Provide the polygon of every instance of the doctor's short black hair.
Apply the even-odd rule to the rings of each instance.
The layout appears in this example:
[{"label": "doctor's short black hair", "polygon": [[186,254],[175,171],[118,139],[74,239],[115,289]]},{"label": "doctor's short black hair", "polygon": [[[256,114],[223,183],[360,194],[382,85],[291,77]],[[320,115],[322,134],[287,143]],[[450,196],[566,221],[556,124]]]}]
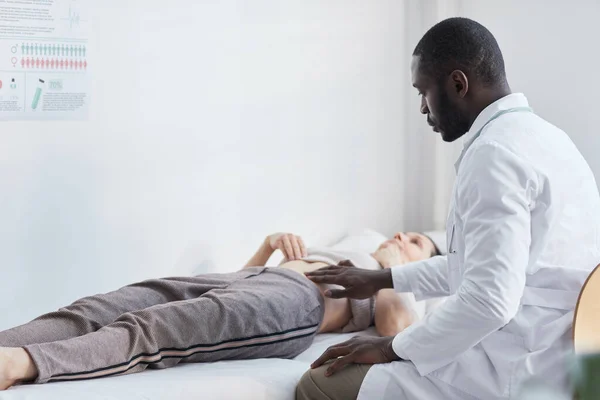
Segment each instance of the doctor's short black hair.
[{"label": "doctor's short black hair", "polygon": [[467,18],[456,17],[443,20],[428,30],[414,49],[413,56],[419,56],[420,69],[437,80],[457,69],[463,71],[467,77],[476,79],[486,86],[493,86],[506,84],[505,66],[503,57],[497,41],[489,30],[477,22]]}]

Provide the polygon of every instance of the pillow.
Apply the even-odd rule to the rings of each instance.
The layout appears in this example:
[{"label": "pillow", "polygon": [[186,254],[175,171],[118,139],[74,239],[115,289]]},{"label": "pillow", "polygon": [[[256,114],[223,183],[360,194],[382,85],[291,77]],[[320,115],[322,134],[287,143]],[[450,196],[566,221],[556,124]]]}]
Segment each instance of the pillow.
[{"label": "pillow", "polygon": [[188,244],[171,270],[168,274],[171,276],[193,276],[217,272],[214,260],[214,254],[207,242],[193,241]]},{"label": "pillow", "polygon": [[333,250],[365,253],[372,253],[376,251],[382,243],[389,239],[386,236],[371,229],[366,229],[364,230],[351,232],[346,236],[332,246],[329,247]]}]

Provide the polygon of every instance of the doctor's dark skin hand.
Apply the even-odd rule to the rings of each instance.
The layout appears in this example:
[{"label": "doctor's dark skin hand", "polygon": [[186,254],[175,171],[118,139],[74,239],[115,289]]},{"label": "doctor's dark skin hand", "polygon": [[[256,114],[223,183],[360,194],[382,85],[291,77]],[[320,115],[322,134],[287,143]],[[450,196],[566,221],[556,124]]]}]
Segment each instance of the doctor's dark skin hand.
[{"label": "doctor's dark skin hand", "polygon": [[[316,283],[341,285],[343,289],[326,290],[325,296],[333,298],[344,298],[363,299],[370,298],[382,289],[393,288],[393,281],[390,269],[373,271],[357,268],[348,260],[340,262],[337,266],[330,266],[314,271],[305,274],[307,278]],[[345,342],[329,347],[310,367],[317,368],[330,360],[334,360],[327,369],[325,375],[331,376],[348,364],[371,364],[388,363],[401,360],[393,350],[392,344],[394,337],[356,337]]]}]

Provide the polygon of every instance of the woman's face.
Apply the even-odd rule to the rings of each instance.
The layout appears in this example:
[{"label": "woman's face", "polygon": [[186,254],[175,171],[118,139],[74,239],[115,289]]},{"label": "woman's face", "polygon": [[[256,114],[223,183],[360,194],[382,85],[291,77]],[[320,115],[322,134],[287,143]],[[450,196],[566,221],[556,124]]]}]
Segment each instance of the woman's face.
[{"label": "woman's face", "polygon": [[379,250],[383,249],[389,246],[396,246],[400,253],[404,263],[408,263],[427,259],[435,255],[435,247],[432,241],[426,236],[422,234],[413,232],[404,233],[402,232],[398,232],[390,239],[380,245]]}]

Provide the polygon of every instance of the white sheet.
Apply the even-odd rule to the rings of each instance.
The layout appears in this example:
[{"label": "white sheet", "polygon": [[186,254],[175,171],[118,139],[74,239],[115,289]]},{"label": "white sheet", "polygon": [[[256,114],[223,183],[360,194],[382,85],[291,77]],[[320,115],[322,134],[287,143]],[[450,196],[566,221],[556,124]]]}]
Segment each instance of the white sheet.
[{"label": "white sheet", "polygon": [[[28,385],[18,386],[0,393],[0,400],[182,400],[200,399],[221,400],[294,400],[296,384],[312,362],[328,347],[357,335],[358,334],[318,334],[311,347],[293,360],[275,359],[266,359],[234,361],[200,364],[183,364],[173,368],[162,370],[147,370],[142,373],[84,381],[54,383],[42,385]],[[375,334],[373,329],[357,333],[361,335]]]}]

